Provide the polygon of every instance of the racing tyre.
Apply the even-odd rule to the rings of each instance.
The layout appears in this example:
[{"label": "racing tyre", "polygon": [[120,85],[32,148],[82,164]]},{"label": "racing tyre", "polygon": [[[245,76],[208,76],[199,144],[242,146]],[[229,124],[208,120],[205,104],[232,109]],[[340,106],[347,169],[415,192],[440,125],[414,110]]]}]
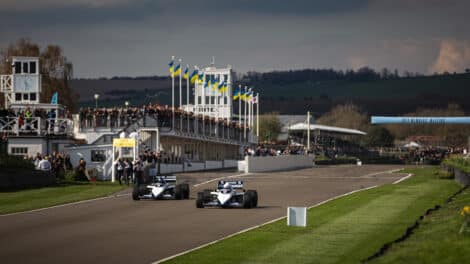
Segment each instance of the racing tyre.
[{"label": "racing tyre", "polygon": [[174,190],[175,194],[175,199],[178,200],[184,199],[183,198],[183,191],[182,184],[177,184],[179,185],[176,185]]},{"label": "racing tyre", "polygon": [[189,199],[190,189],[189,190],[189,185],[187,184],[181,184],[182,194],[182,199]]},{"label": "racing tyre", "polygon": [[243,198],[243,208],[247,209],[252,207],[253,201],[254,196],[252,191],[248,191],[244,193]]},{"label": "racing tyre", "polygon": [[198,192],[196,202],[196,207],[199,208],[204,208],[204,192]]},{"label": "racing tyre", "polygon": [[139,193],[139,186],[137,185],[135,185],[133,189],[132,196],[133,200],[140,200]]},{"label": "racing tyre", "polygon": [[212,195],[211,194],[212,190],[210,189],[205,189],[203,192],[203,198],[204,202],[210,202],[211,200]]},{"label": "racing tyre", "polygon": [[256,190],[249,190],[247,191],[252,193],[252,199],[251,203],[252,202],[251,206],[252,208],[256,208],[258,204],[258,195]]}]

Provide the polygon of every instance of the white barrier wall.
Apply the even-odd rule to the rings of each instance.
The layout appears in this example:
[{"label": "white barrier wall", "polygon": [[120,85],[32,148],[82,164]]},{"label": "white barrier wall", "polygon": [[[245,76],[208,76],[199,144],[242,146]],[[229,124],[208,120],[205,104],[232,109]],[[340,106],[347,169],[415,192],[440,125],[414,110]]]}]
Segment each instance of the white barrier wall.
[{"label": "white barrier wall", "polygon": [[238,165],[238,160],[224,160],[224,168],[236,168]]},{"label": "white barrier wall", "polygon": [[185,171],[189,172],[190,171],[200,171],[205,169],[205,163],[200,163],[192,162],[190,167],[186,165],[185,166]]},{"label": "white barrier wall", "polygon": [[255,172],[278,171],[294,169],[314,167],[313,166],[314,157],[305,155],[282,155],[280,156],[262,156],[258,157],[248,156],[245,157],[245,173]]},{"label": "white barrier wall", "polygon": [[205,169],[208,170],[222,168],[223,162],[221,161],[205,161],[206,165]]},{"label": "white barrier wall", "polygon": [[182,172],[183,170],[182,164],[160,164],[161,174],[167,174],[177,172]]}]

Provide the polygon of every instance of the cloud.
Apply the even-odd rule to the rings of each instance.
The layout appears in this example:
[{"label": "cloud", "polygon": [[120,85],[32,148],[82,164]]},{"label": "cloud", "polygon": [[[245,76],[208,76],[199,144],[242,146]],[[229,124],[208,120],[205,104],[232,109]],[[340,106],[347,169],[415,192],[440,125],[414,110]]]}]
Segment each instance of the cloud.
[{"label": "cloud", "polygon": [[361,67],[368,66],[365,58],[360,56],[351,56],[347,58],[347,60],[348,66],[355,70],[357,70],[361,68]]},{"label": "cloud", "polygon": [[440,49],[437,58],[433,64],[429,69],[430,73],[436,72],[440,73],[445,72],[463,72],[465,68],[470,67],[470,42],[468,41],[446,40],[442,40],[440,44]]}]

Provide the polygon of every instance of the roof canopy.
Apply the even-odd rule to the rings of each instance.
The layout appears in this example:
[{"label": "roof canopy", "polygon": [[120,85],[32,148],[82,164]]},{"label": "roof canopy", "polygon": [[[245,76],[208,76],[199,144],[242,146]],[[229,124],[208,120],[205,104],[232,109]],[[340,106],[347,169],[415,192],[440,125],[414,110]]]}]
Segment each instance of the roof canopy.
[{"label": "roof canopy", "polygon": [[[310,131],[315,131],[315,130],[335,133],[349,135],[365,135],[368,134],[364,132],[359,130],[330,126],[314,124],[310,124]],[[308,129],[308,125],[304,123],[298,123],[289,127],[289,131],[305,131]]]}]

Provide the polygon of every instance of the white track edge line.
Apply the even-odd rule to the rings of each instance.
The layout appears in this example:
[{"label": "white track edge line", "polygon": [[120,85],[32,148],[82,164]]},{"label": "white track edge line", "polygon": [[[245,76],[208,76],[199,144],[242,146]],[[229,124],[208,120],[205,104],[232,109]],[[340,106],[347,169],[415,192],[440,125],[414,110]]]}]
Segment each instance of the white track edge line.
[{"label": "white track edge line", "polygon": [[126,193],[124,194],[112,195],[101,197],[90,199],[79,201],[62,204],[53,206],[35,209],[26,211],[4,214],[0,215],[0,217],[10,216],[37,212],[51,209],[63,207],[80,204],[92,202],[111,198],[116,198],[130,195],[130,193]]},{"label": "white track edge line", "polygon": [[[179,253],[156,261],[152,262],[152,264],[156,264],[161,263],[186,254],[203,248],[214,244],[232,237],[252,230],[272,223],[283,219],[288,217],[286,215],[281,217],[277,218],[264,223],[247,228],[237,232],[215,240],[199,246]],[[378,187],[380,185],[376,185],[360,189],[359,189],[343,194],[333,197],[308,207],[310,209],[317,207],[326,203],[345,196],[350,195],[357,192],[368,190]],[[397,169],[376,173],[378,174],[390,172],[396,172],[402,169]],[[410,174],[400,179],[411,177]]]},{"label": "white track edge line", "polygon": [[[152,264],[156,264],[161,263],[194,251],[198,250],[227,239],[232,237],[252,230],[261,227],[275,222],[286,218],[286,216],[282,216],[264,223],[247,228],[215,240],[199,246],[179,253],[153,262]],[[373,186],[356,190],[330,198],[326,200],[313,205],[307,208],[310,209],[316,207],[333,200],[352,194],[356,192],[362,191],[378,187],[378,185],[374,185],[376,186]]]},{"label": "white track edge line", "polygon": [[413,176],[415,174],[409,173],[408,175],[399,179],[392,183],[393,184],[397,184]]},{"label": "white track edge line", "polygon": [[209,180],[193,185],[193,187],[198,187],[198,186],[202,185],[219,180],[226,178],[242,177],[245,176],[250,175],[250,173],[245,173],[241,174],[225,176],[220,177]]}]

